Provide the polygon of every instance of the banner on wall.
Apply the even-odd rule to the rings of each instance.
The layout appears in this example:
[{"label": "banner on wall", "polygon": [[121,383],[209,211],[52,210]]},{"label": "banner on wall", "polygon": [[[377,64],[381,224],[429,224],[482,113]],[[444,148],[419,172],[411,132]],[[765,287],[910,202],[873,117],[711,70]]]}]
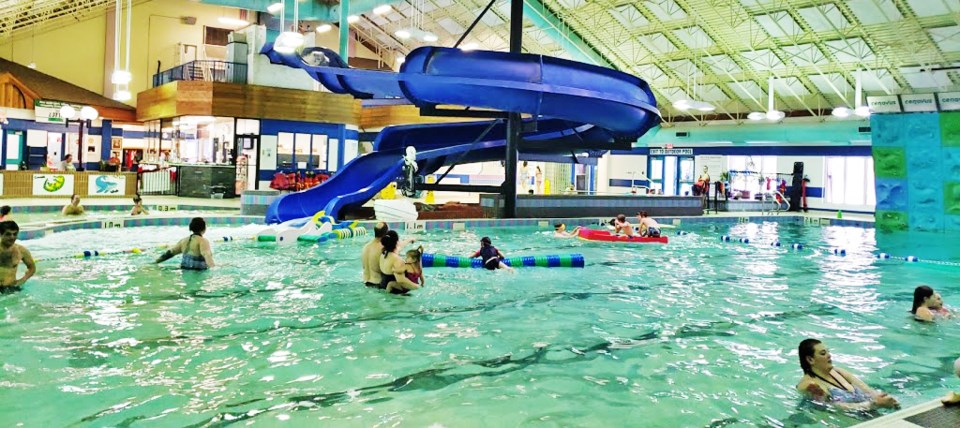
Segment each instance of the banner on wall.
[{"label": "banner on wall", "polygon": [[953,111],[960,110],[960,92],[949,92],[947,93],[941,93],[937,94],[940,107],[941,110],[946,111]]},{"label": "banner on wall", "polygon": [[74,192],[74,176],[71,174],[33,174],[33,195],[42,196],[71,196]]},{"label": "banner on wall", "polygon": [[934,94],[916,94],[914,95],[901,95],[901,101],[903,105],[903,112],[931,112],[938,111]]},{"label": "banner on wall", "polygon": [[901,112],[900,102],[898,96],[894,95],[890,96],[871,96],[867,97],[867,102],[871,111],[875,113],[897,113]]},{"label": "banner on wall", "polygon": [[88,195],[106,195],[123,194],[126,186],[126,177],[121,175],[88,175]]}]

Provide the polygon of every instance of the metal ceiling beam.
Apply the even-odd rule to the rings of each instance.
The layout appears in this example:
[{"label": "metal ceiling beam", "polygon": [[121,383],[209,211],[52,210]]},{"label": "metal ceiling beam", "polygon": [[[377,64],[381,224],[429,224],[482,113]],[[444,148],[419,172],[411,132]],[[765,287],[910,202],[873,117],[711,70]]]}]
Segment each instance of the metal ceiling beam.
[{"label": "metal ceiling beam", "polygon": [[532,22],[572,56],[576,60],[583,62],[612,68],[616,68],[601,54],[575,31],[567,25],[543,3],[539,0],[523,0],[524,16]]},{"label": "metal ceiling beam", "polygon": [[[316,0],[309,0],[302,3],[298,0],[286,0],[287,8],[284,12],[286,19],[293,19],[294,9],[288,5],[298,4],[299,10],[299,19],[304,20],[330,22],[338,22],[340,10],[340,4],[328,5]],[[281,0],[201,0],[201,3],[268,13],[267,7]],[[349,4],[350,14],[358,15],[370,12],[376,7],[382,5],[393,5],[401,2],[396,0],[351,0]]]}]

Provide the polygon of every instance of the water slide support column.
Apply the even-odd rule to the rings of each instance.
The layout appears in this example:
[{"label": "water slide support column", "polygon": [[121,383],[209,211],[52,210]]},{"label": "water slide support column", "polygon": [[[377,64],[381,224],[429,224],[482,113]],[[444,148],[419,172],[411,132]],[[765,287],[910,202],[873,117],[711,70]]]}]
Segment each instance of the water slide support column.
[{"label": "water slide support column", "polygon": [[[517,173],[518,151],[520,145],[522,121],[519,113],[509,113],[507,125],[507,136],[505,166],[505,180],[503,185],[504,201],[504,218],[516,218],[517,189]],[[511,0],[510,29],[510,53],[519,54],[522,48],[523,0]]]},{"label": "water slide support column", "polygon": [[350,0],[340,0],[339,21],[339,54],[345,63],[348,64],[349,21],[348,20],[350,5]]}]

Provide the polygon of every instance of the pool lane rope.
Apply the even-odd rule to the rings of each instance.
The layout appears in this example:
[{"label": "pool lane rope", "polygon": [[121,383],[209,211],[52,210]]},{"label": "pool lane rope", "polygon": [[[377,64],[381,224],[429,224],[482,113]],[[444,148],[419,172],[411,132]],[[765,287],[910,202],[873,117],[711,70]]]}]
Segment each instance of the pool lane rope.
[{"label": "pool lane rope", "polygon": [[[582,268],[586,265],[582,254],[568,254],[563,255],[523,256],[508,257],[502,260],[505,265],[512,267],[561,267]],[[482,259],[477,258],[472,258],[461,256],[451,256],[428,253],[422,254],[422,263],[423,267],[479,268],[483,267]]]},{"label": "pool lane rope", "polygon": [[[82,259],[93,258],[111,255],[126,254],[141,254],[149,250],[166,249],[172,245],[167,244],[163,244],[143,249],[137,247],[121,250],[85,250],[81,252],[62,256],[39,258],[35,259],[35,262],[42,262],[71,259]],[[251,240],[257,238],[254,236],[244,237],[224,236],[223,237],[210,239],[216,241],[229,242],[237,240]]]},{"label": "pool lane rope", "polygon": [[[960,267],[960,263],[955,262],[932,260],[922,260],[915,256],[910,255],[906,256],[896,256],[883,252],[873,254],[877,260],[901,260],[908,263],[921,262],[932,264],[947,266]],[[751,244],[750,238],[734,238],[729,235],[720,235],[720,242],[734,242],[746,244]],[[847,250],[843,248],[831,248],[828,250],[824,250],[824,253],[845,257],[847,254]],[[794,250],[801,251],[806,247],[801,243],[793,243],[788,247]],[[784,246],[778,239],[769,244],[775,247],[780,247]],[[685,231],[678,231],[676,235],[681,236],[689,235],[692,233]]]}]

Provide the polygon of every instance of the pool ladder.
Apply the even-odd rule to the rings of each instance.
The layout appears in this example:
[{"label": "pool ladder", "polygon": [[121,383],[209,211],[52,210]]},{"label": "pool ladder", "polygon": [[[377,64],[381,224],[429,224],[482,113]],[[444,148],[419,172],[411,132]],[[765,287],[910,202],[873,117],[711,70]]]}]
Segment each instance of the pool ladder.
[{"label": "pool ladder", "polygon": [[[762,209],[761,212],[769,214],[774,212],[779,215],[782,211],[789,211],[790,207],[790,203],[783,194],[778,191],[775,191],[771,193],[762,193],[762,202],[766,202],[768,201],[772,202],[773,206],[771,209]],[[777,196],[779,196],[783,203],[777,202]],[[786,208],[781,207],[785,203]],[[764,203],[763,207],[767,206]]]}]

